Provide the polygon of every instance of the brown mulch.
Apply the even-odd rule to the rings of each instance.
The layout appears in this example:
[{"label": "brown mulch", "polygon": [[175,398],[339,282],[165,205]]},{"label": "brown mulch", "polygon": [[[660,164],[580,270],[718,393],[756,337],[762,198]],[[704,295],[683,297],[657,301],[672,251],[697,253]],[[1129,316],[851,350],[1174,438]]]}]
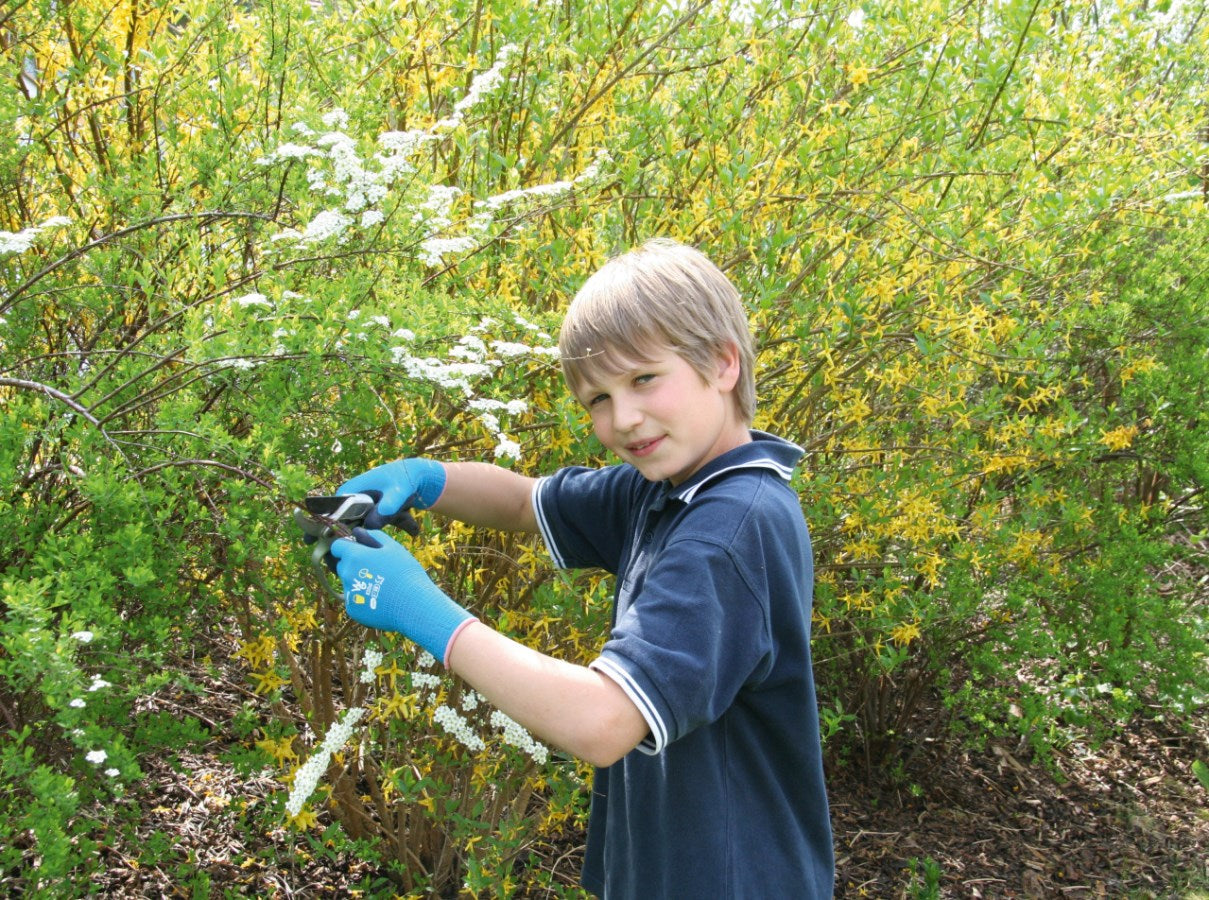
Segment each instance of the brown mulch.
[{"label": "brown mulch", "polygon": [[985,898],[1209,897],[1209,795],[1190,770],[1194,759],[1209,760],[1209,743],[1204,726],[1194,732],[1140,720],[1124,732],[1094,748],[1076,743],[1056,753],[1049,767],[1028,759],[1018,748],[1001,742],[979,752],[937,744],[928,745],[897,779],[870,777],[863,767],[844,767],[829,774],[837,852],[837,897],[885,897],[930,896],[921,889],[933,887],[931,896]]},{"label": "brown mulch", "polygon": [[[831,766],[829,781],[837,855],[837,897],[1076,898],[1209,898],[1209,795],[1190,770],[1194,759],[1209,762],[1209,728],[1189,729],[1140,720],[1124,732],[1096,747],[1073,744],[1058,751],[1047,767],[1005,741],[977,751],[931,741],[893,775],[853,763]],[[205,748],[179,752],[144,764],[147,777],[124,802],[138,806],[137,828],[115,833],[102,849],[107,869],[94,883],[99,894],[120,897],[217,896],[350,897],[358,883],[375,875],[375,867],[315,832],[305,837],[281,828],[272,797],[281,787],[264,773],[240,774],[227,762],[232,746],[217,739]],[[243,699],[214,679],[205,697],[160,697],[168,707],[187,708],[215,725],[229,720]],[[571,833],[558,844],[535,849],[560,883],[572,883],[582,839]],[[146,852],[152,841],[167,842],[159,855]]]}]

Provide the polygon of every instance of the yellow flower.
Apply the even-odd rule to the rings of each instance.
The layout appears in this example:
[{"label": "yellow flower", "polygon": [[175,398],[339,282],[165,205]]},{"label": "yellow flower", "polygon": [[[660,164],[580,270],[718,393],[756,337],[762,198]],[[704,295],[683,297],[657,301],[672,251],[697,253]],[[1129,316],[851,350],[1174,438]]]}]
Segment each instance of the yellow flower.
[{"label": "yellow flower", "polygon": [[290,736],[277,739],[269,738],[257,742],[256,746],[271,755],[279,767],[284,767],[287,760],[297,760],[298,756],[293,747],[293,741]]},{"label": "yellow flower", "polygon": [[1120,377],[1122,384],[1126,384],[1138,374],[1142,374],[1150,372],[1160,368],[1159,362],[1153,357],[1149,356],[1137,359],[1127,366],[1121,372]]},{"label": "yellow flower", "polygon": [[855,561],[880,559],[881,555],[879,547],[875,541],[866,537],[859,541],[846,542],[843,546],[843,552],[846,558]]},{"label": "yellow flower", "polygon": [[891,637],[895,644],[902,646],[906,646],[920,637],[920,630],[917,622],[903,623],[891,630]]},{"label": "yellow flower", "polygon": [[287,815],[288,822],[291,827],[300,831],[304,831],[317,825],[318,821],[316,813],[308,807],[304,807],[297,815]]},{"label": "yellow flower", "polygon": [[375,669],[376,676],[388,678],[391,691],[395,689],[397,678],[406,674],[406,670],[399,667],[397,659],[392,657],[389,666],[380,666]]},{"label": "yellow flower", "polygon": [[1120,451],[1130,447],[1139,430],[1137,426],[1129,425],[1106,431],[1102,435],[1099,441],[1113,451]]},{"label": "yellow flower", "polygon": [[244,642],[234,656],[245,658],[250,666],[254,669],[265,667],[273,660],[275,653],[275,643],[271,635],[264,634],[255,639]]},{"label": "yellow flower", "polygon": [[256,683],[254,690],[256,694],[268,694],[287,683],[275,670],[262,673],[254,673],[250,676]]},{"label": "yellow flower", "polygon": [[380,698],[375,705],[374,715],[381,720],[385,720],[393,716],[405,720],[411,718],[417,710],[417,699],[414,694],[394,693],[388,697]]}]

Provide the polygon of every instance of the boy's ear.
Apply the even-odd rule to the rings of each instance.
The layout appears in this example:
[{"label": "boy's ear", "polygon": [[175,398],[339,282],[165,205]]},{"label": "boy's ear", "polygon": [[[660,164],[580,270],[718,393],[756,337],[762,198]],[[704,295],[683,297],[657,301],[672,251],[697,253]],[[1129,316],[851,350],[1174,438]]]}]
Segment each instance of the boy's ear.
[{"label": "boy's ear", "polygon": [[733,390],[738,381],[741,370],[740,354],[737,345],[732,341],[728,341],[723,347],[718,358],[718,372],[717,385],[724,390]]}]

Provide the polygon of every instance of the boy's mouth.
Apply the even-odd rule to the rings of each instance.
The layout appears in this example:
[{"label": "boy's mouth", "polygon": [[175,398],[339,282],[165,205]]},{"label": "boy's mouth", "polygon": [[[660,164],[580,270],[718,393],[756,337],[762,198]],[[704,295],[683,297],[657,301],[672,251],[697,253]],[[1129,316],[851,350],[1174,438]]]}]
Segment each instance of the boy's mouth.
[{"label": "boy's mouth", "polygon": [[650,454],[662,441],[664,437],[658,437],[634,442],[626,445],[626,451],[635,457],[642,457]]}]

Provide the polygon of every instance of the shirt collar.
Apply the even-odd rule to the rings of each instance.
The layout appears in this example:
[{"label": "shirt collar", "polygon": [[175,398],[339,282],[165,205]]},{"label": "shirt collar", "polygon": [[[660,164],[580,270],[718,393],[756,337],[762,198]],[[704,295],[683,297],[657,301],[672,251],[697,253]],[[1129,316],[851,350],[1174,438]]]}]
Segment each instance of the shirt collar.
[{"label": "shirt collar", "polygon": [[786,440],[765,432],[751,430],[752,440],[717,457],[684,482],[668,491],[668,496],[688,504],[702,487],[726,473],[740,469],[769,469],[787,482],[791,479],[793,471],[804,452],[802,448]]}]

